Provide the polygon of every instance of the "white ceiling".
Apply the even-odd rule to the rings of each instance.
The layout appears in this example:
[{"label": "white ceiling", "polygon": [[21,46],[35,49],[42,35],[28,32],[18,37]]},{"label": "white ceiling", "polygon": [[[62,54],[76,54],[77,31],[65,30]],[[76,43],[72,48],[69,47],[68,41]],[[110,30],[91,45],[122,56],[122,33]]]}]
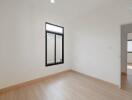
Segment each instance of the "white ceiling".
[{"label": "white ceiling", "polygon": [[[90,14],[90,12],[96,11],[98,9],[102,7],[104,9],[108,9],[107,8],[107,6],[111,7],[113,6],[108,6],[111,4],[112,5],[116,4],[118,6],[122,4],[122,10],[124,6],[125,6],[127,10],[127,5],[128,7],[132,5],[132,0],[54,0],[56,1],[55,4],[51,4],[50,1],[51,0],[12,0],[12,3],[14,7],[14,2],[18,7],[20,6],[24,8],[25,7],[29,8],[30,9],[35,11],[35,13],[37,12],[41,13],[45,15],[52,16],[60,17],[64,19],[62,20],[72,20],[78,18],[78,17]],[[5,2],[5,3],[11,0],[3,0],[0,2]],[[106,7],[104,8],[103,7],[104,5]]]},{"label": "white ceiling", "polygon": [[64,16],[62,17],[69,19],[75,18],[82,15],[94,10],[97,9],[97,8],[109,3],[110,2],[113,0],[55,0],[56,2],[55,4],[51,4],[50,1],[51,0],[43,0],[45,1],[45,5],[43,2],[42,4],[43,4],[46,6],[44,7],[47,13],[50,13],[55,14],[60,16]]},{"label": "white ceiling", "polygon": [[47,7],[45,7],[48,11],[53,12],[57,12],[55,13],[67,16],[77,16],[82,14],[87,13],[87,12],[97,8],[98,7],[102,5],[107,3],[107,2],[111,0],[56,0],[56,3],[54,4],[50,4],[50,2],[49,4],[50,0],[46,0],[46,4],[45,6]]},{"label": "white ceiling", "polygon": [[56,15],[54,16],[59,16],[67,20],[69,19],[69,20],[73,19],[86,15],[91,14],[89,13],[95,11],[100,8],[107,9],[107,6],[111,8],[112,8],[113,5],[121,6],[123,10],[124,8],[128,10],[128,8],[126,7],[132,6],[132,0],[54,0],[56,1],[55,4],[51,4],[50,1],[51,0],[33,0],[35,1],[35,5],[38,4],[39,10],[43,10],[41,11],[47,14]]},{"label": "white ceiling", "polygon": [[11,0],[14,1],[17,5],[17,3],[21,4],[25,4],[39,12],[45,13],[46,16],[47,14],[50,15],[59,16],[64,17],[62,18],[69,20],[67,19],[72,19],[77,18],[77,17],[88,13],[89,12],[99,8],[100,7],[104,5],[109,4],[109,2],[114,1],[112,0],[54,0],[56,1],[55,4],[51,4],[50,1],[51,0]]}]

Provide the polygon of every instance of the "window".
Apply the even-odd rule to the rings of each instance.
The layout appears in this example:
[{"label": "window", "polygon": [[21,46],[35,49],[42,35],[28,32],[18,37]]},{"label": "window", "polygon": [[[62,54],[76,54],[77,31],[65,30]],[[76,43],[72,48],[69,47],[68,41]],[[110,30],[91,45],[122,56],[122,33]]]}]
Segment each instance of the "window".
[{"label": "window", "polygon": [[128,48],[127,46],[128,53],[132,53],[132,40],[128,40],[128,46],[127,44]]},{"label": "window", "polygon": [[45,61],[46,59],[45,63],[46,61],[45,65],[48,66],[60,64],[63,64],[64,62],[64,27],[56,25],[46,22],[45,27],[45,38],[46,36],[45,41],[45,58],[46,56]]}]

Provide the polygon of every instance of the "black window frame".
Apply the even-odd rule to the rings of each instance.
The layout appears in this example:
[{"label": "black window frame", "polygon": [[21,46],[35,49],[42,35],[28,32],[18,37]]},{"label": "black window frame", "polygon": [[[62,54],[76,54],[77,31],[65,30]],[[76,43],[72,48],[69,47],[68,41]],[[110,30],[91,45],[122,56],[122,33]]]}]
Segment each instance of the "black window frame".
[{"label": "black window frame", "polygon": [[[128,39],[130,40],[127,40],[127,44],[128,46],[128,41],[132,41],[132,39]],[[132,51],[130,52],[127,50],[127,54],[128,53],[132,53]]]},{"label": "black window frame", "polygon": [[[63,64],[64,62],[64,28],[65,27],[61,26],[47,22],[45,22],[45,63],[46,67],[54,65]],[[54,48],[55,46],[54,51],[54,63],[47,63],[47,34],[50,34],[48,33],[53,34],[55,35],[55,43],[54,46],[55,44]],[[59,35],[62,36],[62,61],[58,62],[56,60],[56,35]],[[46,24],[47,24],[59,27],[63,29],[63,32],[61,33],[52,31],[46,30]]]}]

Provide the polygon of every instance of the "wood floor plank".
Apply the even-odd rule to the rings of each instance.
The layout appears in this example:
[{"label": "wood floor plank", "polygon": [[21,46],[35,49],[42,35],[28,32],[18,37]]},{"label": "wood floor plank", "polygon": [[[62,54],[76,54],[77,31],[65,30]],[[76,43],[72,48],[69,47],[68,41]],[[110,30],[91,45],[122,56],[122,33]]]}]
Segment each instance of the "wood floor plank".
[{"label": "wood floor plank", "polygon": [[84,75],[82,75],[73,71],[69,71],[69,72],[59,74],[45,79],[40,82],[27,86],[16,89],[0,95],[0,100],[132,100],[132,93],[119,89],[113,85],[110,84]]}]

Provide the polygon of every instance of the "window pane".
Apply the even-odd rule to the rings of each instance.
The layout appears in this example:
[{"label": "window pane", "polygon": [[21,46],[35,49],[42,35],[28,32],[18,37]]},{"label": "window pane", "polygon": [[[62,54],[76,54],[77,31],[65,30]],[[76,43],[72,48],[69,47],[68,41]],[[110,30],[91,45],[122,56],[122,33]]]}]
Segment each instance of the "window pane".
[{"label": "window pane", "polygon": [[49,31],[54,32],[63,33],[63,28],[52,25],[48,24],[46,24],[46,30]]},{"label": "window pane", "polygon": [[62,36],[58,35],[56,35],[56,62],[62,62]]},{"label": "window pane", "polygon": [[128,41],[128,52],[132,52],[132,41]]},{"label": "window pane", "polygon": [[55,35],[50,33],[47,33],[47,62],[48,64],[55,63],[54,60],[54,56],[55,56],[54,52],[55,48]]}]

